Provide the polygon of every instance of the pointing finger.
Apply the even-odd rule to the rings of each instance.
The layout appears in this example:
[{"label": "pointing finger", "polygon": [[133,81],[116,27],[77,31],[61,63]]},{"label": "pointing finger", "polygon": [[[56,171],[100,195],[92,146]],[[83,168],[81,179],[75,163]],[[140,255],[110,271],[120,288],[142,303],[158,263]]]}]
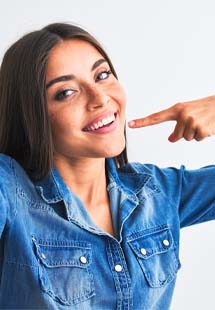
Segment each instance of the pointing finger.
[{"label": "pointing finger", "polygon": [[174,106],[156,113],[154,113],[150,115],[143,118],[133,120],[128,123],[129,127],[133,128],[137,128],[149,126],[172,120],[176,120],[176,110],[174,107]]}]

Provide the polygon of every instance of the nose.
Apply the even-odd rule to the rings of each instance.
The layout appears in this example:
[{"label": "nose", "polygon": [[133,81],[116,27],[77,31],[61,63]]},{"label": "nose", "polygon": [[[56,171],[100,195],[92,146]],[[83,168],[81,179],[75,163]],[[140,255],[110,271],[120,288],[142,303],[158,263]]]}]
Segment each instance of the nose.
[{"label": "nose", "polygon": [[88,86],[86,94],[87,96],[87,106],[88,110],[92,111],[109,103],[110,99],[110,98],[106,91],[99,86],[94,86],[94,85],[92,86]]}]

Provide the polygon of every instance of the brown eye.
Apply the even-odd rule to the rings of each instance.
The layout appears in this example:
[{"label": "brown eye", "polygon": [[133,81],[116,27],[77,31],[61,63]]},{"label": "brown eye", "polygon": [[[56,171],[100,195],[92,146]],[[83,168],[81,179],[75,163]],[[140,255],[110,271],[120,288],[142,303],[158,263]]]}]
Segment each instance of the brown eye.
[{"label": "brown eye", "polygon": [[104,80],[107,79],[112,72],[110,70],[108,71],[103,71],[100,73],[98,75],[96,79],[96,81]]},{"label": "brown eye", "polygon": [[60,101],[66,98],[67,97],[71,96],[75,91],[70,89],[65,89],[67,90],[64,90],[56,94],[58,95],[55,96],[55,100]]}]

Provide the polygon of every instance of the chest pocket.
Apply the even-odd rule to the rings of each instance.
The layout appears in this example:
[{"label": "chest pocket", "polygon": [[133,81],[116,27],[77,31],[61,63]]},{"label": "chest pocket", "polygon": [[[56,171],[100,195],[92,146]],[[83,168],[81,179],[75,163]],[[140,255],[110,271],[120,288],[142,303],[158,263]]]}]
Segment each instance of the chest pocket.
[{"label": "chest pocket", "polygon": [[34,243],[39,264],[39,272],[40,282],[42,290],[51,296],[55,300],[65,305],[74,305],[90,298],[95,295],[93,276],[91,272],[92,254],[92,250],[90,244],[82,242],[72,241],[71,242],[51,240],[44,240],[32,238]]},{"label": "chest pocket", "polygon": [[161,287],[170,282],[175,277],[178,270],[181,266],[179,260],[176,255],[174,241],[170,230],[166,227],[158,228],[155,229],[139,232],[132,235],[128,238],[128,242],[136,257],[140,265],[143,272],[148,283],[152,287]]}]

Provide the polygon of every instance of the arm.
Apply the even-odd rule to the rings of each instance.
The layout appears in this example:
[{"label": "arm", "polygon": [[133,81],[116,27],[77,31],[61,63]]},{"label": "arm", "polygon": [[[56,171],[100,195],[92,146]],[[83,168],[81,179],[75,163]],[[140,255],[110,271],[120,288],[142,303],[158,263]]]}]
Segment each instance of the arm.
[{"label": "arm", "polygon": [[11,222],[11,221],[16,213],[16,185],[13,167],[13,162],[11,157],[1,154],[0,155],[0,241],[2,236],[3,230],[4,230],[7,223]]},{"label": "arm", "polygon": [[4,198],[3,197],[2,193],[0,191],[0,239],[6,223],[6,210],[7,210],[6,206],[6,202]]},{"label": "arm", "polygon": [[[174,199],[178,198],[173,205],[177,205],[181,228],[183,227],[199,223],[210,220],[215,219],[215,166],[211,165],[200,169],[192,170],[186,170],[184,166],[179,169],[170,168],[162,169],[154,166],[153,173],[162,185],[164,191],[170,195],[169,198]],[[158,124],[162,122],[174,120],[176,121],[176,125],[174,131],[168,138],[170,142],[175,142],[183,138],[189,141],[193,139],[200,141],[207,137],[212,136],[215,132],[215,96],[211,96],[202,99],[176,104],[169,108],[160,112],[148,116],[143,118],[137,119],[129,123],[129,127],[136,128]]]},{"label": "arm", "polygon": [[215,219],[215,165],[206,166],[199,169],[188,170],[183,166],[179,169],[170,167],[168,168],[160,168],[154,165],[148,165],[151,174],[155,176],[158,182],[166,196],[166,200],[175,208],[178,215],[181,228]]}]

